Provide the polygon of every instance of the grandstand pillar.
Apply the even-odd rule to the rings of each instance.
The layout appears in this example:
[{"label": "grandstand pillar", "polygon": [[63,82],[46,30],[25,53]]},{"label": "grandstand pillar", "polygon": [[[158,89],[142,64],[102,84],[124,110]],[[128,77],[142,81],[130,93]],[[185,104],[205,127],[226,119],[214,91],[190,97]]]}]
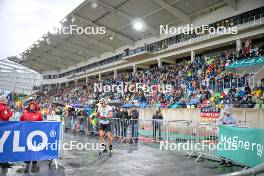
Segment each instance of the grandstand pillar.
[{"label": "grandstand pillar", "polygon": [[242,48],[242,43],[241,39],[237,39],[236,42],[236,51],[240,51]]},{"label": "grandstand pillar", "polygon": [[195,59],[195,51],[193,49],[191,52],[191,61],[192,63]]},{"label": "grandstand pillar", "polygon": [[115,68],[114,73],[114,79],[118,78],[117,77],[117,70]]},{"label": "grandstand pillar", "polygon": [[161,67],[162,65],[162,60],[161,59],[157,59],[158,65],[158,67]]},{"label": "grandstand pillar", "polygon": [[89,78],[87,75],[86,80],[86,84],[88,84]]},{"label": "grandstand pillar", "polygon": [[58,83],[58,89],[61,89],[61,83]]},{"label": "grandstand pillar", "polygon": [[69,82],[66,82],[66,87],[68,87],[69,86]]},{"label": "grandstand pillar", "polygon": [[133,68],[133,73],[136,73],[137,71],[137,67],[134,63]]},{"label": "grandstand pillar", "polygon": [[51,89],[51,84],[49,84],[48,87],[48,91],[52,90]]},{"label": "grandstand pillar", "polygon": [[78,82],[78,80],[75,80],[74,82],[75,84],[75,88],[77,86]]},{"label": "grandstand pillar", "polygon": [[99,81],[101,81],[101,73],[99,73],[98,78]]}]

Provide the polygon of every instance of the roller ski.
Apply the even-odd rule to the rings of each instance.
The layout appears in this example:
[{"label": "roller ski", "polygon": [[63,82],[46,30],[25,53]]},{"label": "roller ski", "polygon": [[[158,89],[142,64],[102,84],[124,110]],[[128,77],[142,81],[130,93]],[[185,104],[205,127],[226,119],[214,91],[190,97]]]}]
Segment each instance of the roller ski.
[{"label": "roller ski", "polygon": [[108,152],[110,158],[112,155],[112,145],[109,146],[109,151]]},{"label": "roller ski", "polygon": [[109,146],[109,150],[106,149],[106,148],[102,151],[99,152],[99,157],[106,156],[108,155],[109,157],[112,156],[112,146]]}]

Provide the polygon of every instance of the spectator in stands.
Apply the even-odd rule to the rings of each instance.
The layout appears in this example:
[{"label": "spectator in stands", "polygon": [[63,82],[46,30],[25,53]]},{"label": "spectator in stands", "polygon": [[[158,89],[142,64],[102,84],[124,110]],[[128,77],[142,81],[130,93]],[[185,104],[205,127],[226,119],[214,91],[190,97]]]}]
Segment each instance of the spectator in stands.
[{"label": "spectator in stands", "polygon": [[229,88],[228,94],[233,97],[236,95],[236,91],[237,91],[235,87],[236,86],[232,86],[230,90]]},{"label": "spectator in stands", "polygon": [[155,115],[154,113],[152,120],[153,118],[153,139],[156,140],[156,135],[158,129],[159,135],[159,140],[161,140],[161,126],[162,122],[161,122],[163,118],[162,114],[160,110],[156,110]]},{"label": "spectator in stands", "polygon": [[23,113],[21,117],[20,116],[20,121],[43,121],[42,116],[40,112],[38,104],[34,102],[30,102],[27,108],[26,109]]},{"label": "spectator in stands", "polygon": [[245,90],[246,94],[251,94],[251,89],[247,83],[245,86]]},{"label": "spectator in stands", "polygon": [[[34,102],[30,102],[28,105],[28,106],[20,118],[20,121],[43,121],[41,113],[39,109],[39,108],[38,104]],[[29,173],[30,169],[30,164],[31,162],[29,161],[24,162],[25,164],[25,173]],[[37,161],[33,161],[32,164],[32,168],[31,168],[32,170],[37,169]]]},{"label": "spectator in stands", "polygon": [[75,129],[75,125],[76,113],[74,108],[72,107],[68,107],[68,112],[69,126],[70,130],[74,130]]},{"label": "spectator in stands", "polygon": [[[9,121],[9,119],[13,114],[12,110],[8,107],[6,97],[3,95],[1,95],[0,98],[0,121]],[[0,167],[3,168],[10,168],[12,165],[8,163],[0,163]]]},{"label": "spectator in stands", "polygon": [[113,125],[114,131],[113,129],[113,134],[115,139],[119,139],[120,135],[120,120],[122,117],[122,113],[120,109],[120,107],[117,107],[115,112],[114,114]]},{"label": "spectator in stands", "polygon": [[[189,107],[189,105],[193,105],[193,101],[197,99],[201,101],[197,103],[197,107],[205,101],[207,101],[214,97],[215,91],[219,91],[221,93],[227,88],[231,88],[227,96],[223,97],[217,97],[214,101],[214,106],[222,106],[222,101],[226,104],[235,104],[239,108],[244,96],[237,96],[239,91],[237,88],[245,89],[246,94],[252,94],[249,86],[244,86],[252,75],[248,74],[235,74],[228,72],[222,72],[225,70],[225,66],[241,58],[237,58],[225,51],[222,51],[219,55],[215,56],[206,55],[204,56],[198,55],[194,62],[186,61],[172,65],[164,65],[160,67],[154,67],[148,70],[142,70],[135,73],[127,73],[119,74],[116,79],[102,79],[101,81],[95,80],[91,80],[87,83],[79,83],[75,86],[71,85],[66,88],[57,89],[57,88],[46,93],[42,92],[40,97],[42,104],[50,104],[53,97],[62,97],[61,101],[68,104],[79,103],[85,105],[96,102],[100,96],[112,100],[118,100],[122,103],[130,103],[137,101],[139,105],[148,105],[149,107],[166,108],[170,107],[175,108],[179,107],[184,108]],[[123,94],[115,92],[108,93],[94,92],[92,86],[94,82],[106,85],[127,83],[130,84],[134,84],[139,83],[151,85],[172,85],[173,89],[178,91],[173,91],[165,94],[161,92],[149,93],[141,91],[136,93],[124,92]],[[251,54],[245,50],[251,49],[251,41],[247,41],[245,46],[244,53]],[[254,47],[252,50],[254,56],[259,51],[259,55],[263,54],[261,49]],[[256,92],[254,92],[252,100],[256,97]],[[240,51],[238,55],[242,57],[242,51]]]},{"label": "spectator in stands", "polygon": [[218,120],[217,121],[218,124],[225,125],[230,125],[232,126],[237,124],[235,123],[237,123],[235,118],[231,115],[230,110],[230,108],[231,107],[227,106],[223,108],[220,116]]},{"label": "spectator in stands", "polygon": [[[235,118],[231,115],[230,110],[230,106],[225,106],[227,107],[223,108],[220,116],[218,120],[217,121],[218,124],[223,125],[235,126],[237,123]],[[229,161],[224,158],[221,158],[220,166],[221,165],[225,165],[226,167],[230,167],[232,166],[232,162]]]},{"label": "spectator in stands", "polygon": [[79,119],[79,132],[80,134],[84,134],[85,132],[85,119],[84,112],[85,111],[81,110],[78,115],[79,117],[78,121]]},{"label": "spectator in stands", "polygon": [[135,106],[134,105],[131,109],[131,111],[129,113],[130,125],[131,129],[131,133],[132,141],[129,142],[133,142],[137,143],[138,141],[138,125],[139,113]]},{"label": "spectator in stands", "polygon": [[[121,134],[122,138],[126,138],[127,136],[127,132],[128,122],[129,118],[127,109],[123,108],[121,108]],[[126,142],[125,140],[124,142]]]},{"label": "spectator in stands", "polygon": [[1,95],[0,98],[0,121],[8,121],[9,119],[13,114],[12,110],[8,107],[6,97],[3,95]]}]

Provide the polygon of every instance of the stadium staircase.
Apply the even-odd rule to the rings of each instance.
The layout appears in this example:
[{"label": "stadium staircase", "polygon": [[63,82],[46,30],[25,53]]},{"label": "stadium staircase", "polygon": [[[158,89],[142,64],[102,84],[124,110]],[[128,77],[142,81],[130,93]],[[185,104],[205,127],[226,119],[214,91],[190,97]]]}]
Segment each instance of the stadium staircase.
[{"label": "stadium staircase", "polygon": [[253,78],[255,83],[260,83],[263,78],[264,80],[264,65],[263,65],[260,70],[258,70],[254,76],[254,78]]}]

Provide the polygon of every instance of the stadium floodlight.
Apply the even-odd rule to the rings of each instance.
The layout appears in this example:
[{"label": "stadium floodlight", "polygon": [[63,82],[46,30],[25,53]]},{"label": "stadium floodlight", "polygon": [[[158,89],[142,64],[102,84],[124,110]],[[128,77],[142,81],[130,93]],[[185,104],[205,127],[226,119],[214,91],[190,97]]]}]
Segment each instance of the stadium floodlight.
[{"label": "stadium floodlight", "polygon": [[67,21],[69,19],[65,18],[61,21],[63,23]]},{"label": "stadium floodlight", "polygon": [[58,23],[54,25],[54,28],[57,29],[61,29],[63,25],[60,23]]},{"label": "stadium floodlight", "polygon": [[32,49],[36,48],[35,45],[36,44],[34,44],[30,46],[30,49]]},{"label": "stadium floodlight", "polygon": [[91,7],[93,10],[97,8],[98,6],[97,2],[95,1],[93,1],[91,5]]},{"label": "stadium floodlight", "polygon": [[73,23],[77,21],[75,17],[72,17],[71,20],[72,24]]},{"label": "stadium floodlight", "polygon": [[27,56],[23,55],[22,58],[23,62],[24,61],[28,60]]},{"label": "stadium floodlight", "polygon": [[43,36],[43,38],[46,38],[48,35],[48,33],[45,33]]},{"label": "stadium floodlight", "polygon": [[111,35],[109,39],[112,40],[114,39],[114,35]]},{"label": "stadium floodlight", "polygon": [[21,55],[17,55],[16,57],[18,61],[22,61],[22,56]]},{"label": "stadium floodlight", "polygon": [[140,19],[135,19],[133,22],[133,28],[138,31],[143,31],[145,27],[145,23]]},{"label": "stadium floodlight", "polygon": [[37,41],[34,46],[37,48],[41,47],[40,46],[40,43]]},{"label": "stadium floodlight", "polygon": [[47,37],[45,40],[47,44],[50,44],[51,42],[49,38]]},{"label": "stadium floodlight", "polygon": [[48,33],[55,34],[59,33],[59,32],[62,28],[63,27],[62,23],[58,23],[56,24],[52,27],[52,28],[48,30],[50,32]]}]

